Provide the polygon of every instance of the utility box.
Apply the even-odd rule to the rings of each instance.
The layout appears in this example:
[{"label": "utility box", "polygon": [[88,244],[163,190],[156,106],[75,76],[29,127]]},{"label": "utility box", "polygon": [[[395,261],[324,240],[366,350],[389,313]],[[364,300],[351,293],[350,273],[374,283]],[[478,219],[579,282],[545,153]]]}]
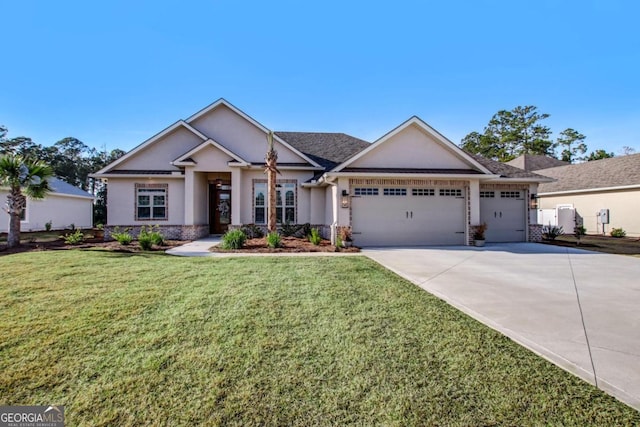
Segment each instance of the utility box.
[{"label": "utility box", "polygon": [[602,224],[609,224],[610,220],[609,209],[601,209],[599,212],[598,217],[599,223]]}]

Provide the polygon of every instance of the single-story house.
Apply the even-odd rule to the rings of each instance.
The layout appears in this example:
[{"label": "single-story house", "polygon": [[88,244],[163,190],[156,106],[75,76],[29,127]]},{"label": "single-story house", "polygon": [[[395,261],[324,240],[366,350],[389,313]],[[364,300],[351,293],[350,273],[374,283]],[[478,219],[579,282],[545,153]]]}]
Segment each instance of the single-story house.
[{"label": "single-story house", "polygon": [[[43,199],[37,200],[27,198],[26,208],[23,212],[21,223],[21,231],[40,231],[46,229],[45,223],[50,222],[52,229],[62,229],[67,228],[72,224],[77,228],[90,228],[93,224],[93,204],[94,196],[58,178],[53,177],[48,180],[52,191]],[[9,216],[5,209],[0,209],[0,232],[8,232],[9,224]],[[8,194],[8,190],[0,188],[0,201],[4,206]]]},{"label": "single-story house", "polygon": [[[582,224],[589,234],[610,233],[612,228],[623,228],[629,236],[640,236],[640,154],[634,154],[539,170],[536,173],[552,178],[556,181],[542,183],[539,187],[538,193],[539,207],[541,211],[541,222],[546,224],[546,218],[552,218],[555,212],[557,218],[561,218],[563,212],[567,212],[575,216],[577,222]],[[565,227],[565,233],[573,231]]]},{"label": "single-story house", "polygon": [[[275,132],[274,142],[278,155],[277,221],[301,224],[309,223],[334,241],[342,227],[350,227],[355,245],[366,246],[421,245],[464,245],[472,241],[473,224],[488,223],[487,242],[531,241],[540,239],[540,226],[536,224],[536,210],[531,208],[539,183],[550,180],[534,173],[468,154],[416,116],[412,117],[372,143],[341,133]],[[221,99],[184,120],[179,120],[93,175],[107,181],[107,235],[116,226],[137,228],[147,224],[158,225],[169,238],[193,239],[249,224],[266,225],[267,178],[264,172],[269,129],[225,100]]]}]

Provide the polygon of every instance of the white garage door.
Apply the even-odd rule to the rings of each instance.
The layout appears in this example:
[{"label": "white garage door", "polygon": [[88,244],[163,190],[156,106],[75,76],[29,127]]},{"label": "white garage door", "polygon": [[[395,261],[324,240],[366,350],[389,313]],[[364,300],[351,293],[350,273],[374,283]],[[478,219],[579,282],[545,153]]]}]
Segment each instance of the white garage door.
[{"label": "white garage door", "polygon": [[465,245],[465,201],[464,190],[452,188],[381,187],[357,187],[353,189],[352,206],[352,226],[354,243],[359,246],[399,246],[432,245]]},{"label": "white garage door", "polygon": [[514,191],[488,191],[480,190],[480,214],[481,222],[487,223],[486,242],[520,242],[525,241],[526,237],[525,231],[526,225],[526,203],[524,190]]}]

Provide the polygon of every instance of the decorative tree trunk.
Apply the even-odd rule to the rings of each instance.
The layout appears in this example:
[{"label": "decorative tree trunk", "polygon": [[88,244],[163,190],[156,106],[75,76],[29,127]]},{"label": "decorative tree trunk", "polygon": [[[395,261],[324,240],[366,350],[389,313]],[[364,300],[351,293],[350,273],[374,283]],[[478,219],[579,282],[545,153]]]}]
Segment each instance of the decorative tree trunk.
[{"label": "decorative tree trunk", "polygon": [[269,132],[267,136],[268,146],[268,150],[265,157],[268,182],[268,201],[267,210],[268,218],[267,227],[270,232],[275,232],[277,229],[277,219],[276,210],[277,202],[276,197],[277,193],[276,184],[276,179],[278,171],[277,166],[277,152],[274,148],[273,139],[273,132]]},{"label": "decorative tree trunk", "polygon": [[7,210],[10,217],[9,227],[7,241],[7,247],[12,248],[20,245],[20,217],[26,205],[26,197],[21,193],[20,188],[13,187],[7,197]]}]

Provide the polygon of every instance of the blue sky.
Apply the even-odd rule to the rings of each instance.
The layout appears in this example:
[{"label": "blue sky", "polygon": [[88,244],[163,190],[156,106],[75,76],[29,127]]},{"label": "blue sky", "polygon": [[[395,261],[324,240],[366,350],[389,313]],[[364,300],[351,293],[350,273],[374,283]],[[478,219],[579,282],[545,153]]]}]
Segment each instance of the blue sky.
[{"label": "blue sky", "polygon": [[0,123],[9,128],[9,136],[25,135],[46,146],[71,135],[94,147],[130,149],[177,120],[184,119],[222,96],[263,124],[274,130],[343,132],[372,141],[416,114],[457,144],[470,131],[481,131],[495,111],[531,104],[552,115],[546,122],[555,134],[570,126],[587,135],[589,150],[603,148],[619,154],[625,145],[640,151],[640,3],[630,0],[444,1],[347,2],[253,1],[63,1],[5,0],[0,3],[3,31],[0,41]]}]

